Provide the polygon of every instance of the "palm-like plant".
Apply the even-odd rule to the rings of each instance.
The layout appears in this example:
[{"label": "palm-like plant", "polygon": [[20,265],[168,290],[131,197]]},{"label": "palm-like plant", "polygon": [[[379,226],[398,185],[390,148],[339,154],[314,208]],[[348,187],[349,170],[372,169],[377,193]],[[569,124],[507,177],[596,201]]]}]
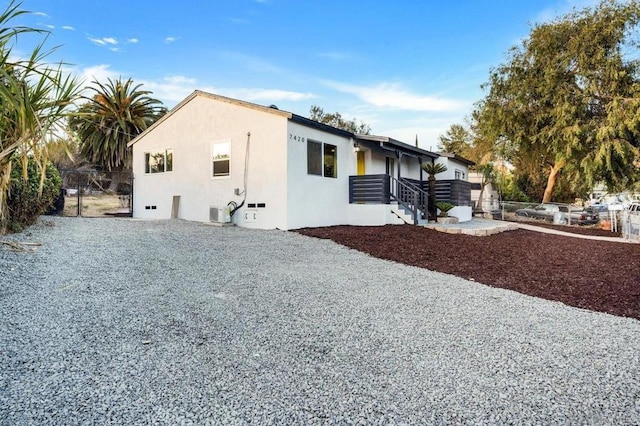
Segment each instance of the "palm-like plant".
[{"label": "palm-like plant", "polygon": [[429,175],[428,179],[429,189],[429,201],[428,205],[429,215],[430,220],[435,220],[437,217],[437,211],[435,189],[435,184],[436,180],[435,175],[443,172],[447,170],[447,168],[444,164],[440,163],[423,163],[421,166],[424,171]]},{"label": "palm-like plant", "polygon": [[[81,154],[90,161],[108,171],[116,171],[131,170],[131,150],[126,146],[130,141],[141,133],[166,112],[160,101],[149,97],[150,91],[139,90],[142,85],[134,85],[132,78],[124,81],[120,78],[114,81],[110,79],[104,84],[94,81],[95,87],[89,87],[95,93],[90,97],[83,97],[87,102],[80,107],[78,113],[71,119],[71,126],[76,132],[81,142]],[[114,192],[119,181],[115,173],[111,183],[110,190]]]},{"label": "palm-like plant", "polygon": [[47,160],[47,141],[62,128],[62,123],[78,94],[78,85],[76,80],[62,72],[61,66],[54,68],[44,64],[44,59],[51,52],[44,50],[42,43],[36,46],[27,59],[12,60],[12,50],[14,39],[21,33],[40,33],[44,31],[26,27],[10,27],[10,21],[27,12],[20,10],[20,4],[12,1],[0,15],[0,113],[2,118],[0,122],[0,234],[5,232],[8,219],[7,199],[11,180],[12,161],[22,161],[25,181],[27,177],[27,163],[29,156],[34,159],[40,173],[40,192],[44,183]]}]

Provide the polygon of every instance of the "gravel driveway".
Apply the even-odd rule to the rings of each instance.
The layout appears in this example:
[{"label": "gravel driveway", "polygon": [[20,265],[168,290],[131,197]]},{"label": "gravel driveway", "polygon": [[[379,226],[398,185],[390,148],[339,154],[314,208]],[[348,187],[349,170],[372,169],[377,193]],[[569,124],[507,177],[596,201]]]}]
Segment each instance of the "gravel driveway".
[{"label": "gravel driveway", "polygon": [[19,253],[0,247],[0,425],[44,424],[395,424],[486,424],[505,423],[640,424],[640,321],[586,311],[470,282],[455,277],[373,258],[333,243],[288,232],[222,228],[181,221],[140,221],[116,219],[47,218],[23,234],[7,236],[3,240],[43,242],[35,253]]}]

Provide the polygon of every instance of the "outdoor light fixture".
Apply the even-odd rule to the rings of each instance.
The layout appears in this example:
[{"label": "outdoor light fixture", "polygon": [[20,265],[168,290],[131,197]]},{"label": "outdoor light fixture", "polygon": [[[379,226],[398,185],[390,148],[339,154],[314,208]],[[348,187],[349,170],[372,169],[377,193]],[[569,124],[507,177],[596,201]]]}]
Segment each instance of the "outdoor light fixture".
[{"label": "outdoor light fixture", "polygon": [[354,142],[354,152],[359,152],[360,150],[360,145],[356,142]]}]

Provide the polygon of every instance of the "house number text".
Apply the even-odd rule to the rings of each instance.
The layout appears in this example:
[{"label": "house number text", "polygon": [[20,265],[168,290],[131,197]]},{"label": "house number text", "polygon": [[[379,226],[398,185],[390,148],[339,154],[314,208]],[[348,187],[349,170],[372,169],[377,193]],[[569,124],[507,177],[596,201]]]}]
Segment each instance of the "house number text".
[{"label": "house number text", "polygon": [[304,142],[306,141],[305,137],[299,136],[300,135],[289,134],[289,139],[292,140],[300,142]]}]

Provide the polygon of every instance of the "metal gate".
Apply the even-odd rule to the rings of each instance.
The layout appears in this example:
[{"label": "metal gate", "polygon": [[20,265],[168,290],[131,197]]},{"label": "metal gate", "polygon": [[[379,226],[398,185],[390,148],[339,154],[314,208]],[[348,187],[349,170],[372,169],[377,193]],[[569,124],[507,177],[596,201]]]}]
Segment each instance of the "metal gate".
[{"label": "metal gate", "polygon": [[92,217],[132,217],[133,187],[133,172],[108,172],[92,170],[61,170],[61,174],[64,200],[63,216]]}]

